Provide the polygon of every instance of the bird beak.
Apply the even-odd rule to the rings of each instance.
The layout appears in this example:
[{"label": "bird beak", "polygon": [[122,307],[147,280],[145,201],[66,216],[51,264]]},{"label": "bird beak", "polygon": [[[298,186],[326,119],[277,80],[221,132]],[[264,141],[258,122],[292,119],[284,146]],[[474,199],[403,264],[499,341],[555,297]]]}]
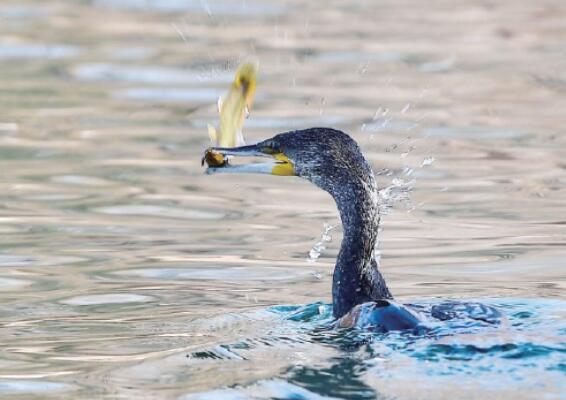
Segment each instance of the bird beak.
[{"label": "bird beak", "polygon": [[[203,165],[205,161],[208,166],[206,173],[209,174],[222,172],[227,173],[259,173],[283,176],[294,176],[296,175],[292,161],[280,152],[274,153],[271,148],[257,145],[248,145],[244,146],[231,148],[211,147],[206,150],[203,159]],[[235,157],[256,157],[269,158],[268,162],[241,164],[232,164],[229,160]]]}]

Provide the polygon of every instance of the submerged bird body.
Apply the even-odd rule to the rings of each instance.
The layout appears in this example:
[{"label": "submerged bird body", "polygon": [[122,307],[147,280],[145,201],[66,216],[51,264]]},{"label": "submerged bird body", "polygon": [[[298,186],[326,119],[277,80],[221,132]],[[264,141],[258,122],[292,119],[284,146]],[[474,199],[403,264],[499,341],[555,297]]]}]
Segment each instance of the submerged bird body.
[{"label": "submerged bird body", "polygon": [[356,306],[342,317],[337,320],[335,326],[339,328],[370,328],[375,331],[384,332],[406,330],[414,330],[421,325],[420,317],[414,310],[389,300],[378,300],[363,303]]},{"label": "submerged bird body", "polygon": [[348,327],[363,325],[386,331],[416,328],[420,322],[418,314],[407,308],[392,301],[392,296],[379,270],[374,254],[377,239],[379,216],[377,184],[371,168],[354,140],[342,131],[326,128],[313,128],[283,133],[255,145],[232,148],[214,148],[209,150],[228,156],[256,156],[271,157],[273,162],[235,166],[228,164],[218,167],[209,167],[208,172],[246,172],[267,173],[275,175],[295,175],[308,180],[329,193],[335,199],[342,223],[344,234],[333,276],[332,297],[334,317],[338,319],[337,326]]}]

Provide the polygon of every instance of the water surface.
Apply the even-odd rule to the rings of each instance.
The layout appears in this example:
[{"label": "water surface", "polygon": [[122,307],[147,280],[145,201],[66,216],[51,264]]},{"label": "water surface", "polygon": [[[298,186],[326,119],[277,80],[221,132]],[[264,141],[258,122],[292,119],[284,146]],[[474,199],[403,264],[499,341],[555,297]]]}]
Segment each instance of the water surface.
[{"label": "water surface", "polygon": [[[518,2],[340,2],[140,1],[131,0],[72,2],[23,0],[0,4],[0,105],[0,397],[29,398],[375,398],[560,398],[564,396],[564,321],[566,238],[566,138],[563,134],[566,78],[566,7],[562,1]],[[245,128],[249,143],[288,129],[324,125],[346,130],[361,144],[382,185],[384,219],[380,235],[382,270],[399,301],[429,304],[444,298],[477,300],[502,307],[508,322],[497,327],[450,326],[433,337],[369,336],[361,332],[341,333],[321,332],[318,326],[328,320],[331,276],[342,233],[338,227],[325,233],[325,224],[339,225],[332,198],[300,179],[259,176],[204,176],[199,160],[208,143],[206,124],[217,120],[216,97],[225,90],[236,64],[251,55],[261,62],[257,101]],[[301,318],[291,318],[303,304],[319,311]]]}]

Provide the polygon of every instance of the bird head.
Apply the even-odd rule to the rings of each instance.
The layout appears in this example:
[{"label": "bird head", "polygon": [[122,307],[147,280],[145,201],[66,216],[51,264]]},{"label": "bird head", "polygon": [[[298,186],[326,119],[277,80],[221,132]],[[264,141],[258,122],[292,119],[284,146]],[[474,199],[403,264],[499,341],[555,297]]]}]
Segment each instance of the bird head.
[{"label": "bird head", "polygon": [[239,157],[264,157],[268,161],[237,164],[235,159],[217,166],[209,164],[206,173],[260,173],[281,176],[297,176],[308,180],[332,194],[336,188],[361,180],[359,178],[371,174],[371,170],[355,141],[346,134],[340,131],[328,128],[312,128],[308,129],[282,133],[256,144],[232,148],[221,148],[215,147],[207,149],[204,159],[208,160],[211,154],[219,154],[228,159]]}]

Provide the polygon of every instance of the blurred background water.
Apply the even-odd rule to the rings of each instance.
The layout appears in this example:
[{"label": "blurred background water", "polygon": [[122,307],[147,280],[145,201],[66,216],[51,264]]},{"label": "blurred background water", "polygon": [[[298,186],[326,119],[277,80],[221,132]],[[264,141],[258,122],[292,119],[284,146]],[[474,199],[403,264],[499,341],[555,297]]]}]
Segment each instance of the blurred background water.
[{"label": "blurred background water", "polygon": [[[53,1],[3,0],[0,9],[0,398],[296,398],[564,398],[565,394],[566,162],[564,115],[566,108],[566,4],[562,1],[358,1],[354,2],[165,0],[107,0]],[[383,271],[399,301],[428,303],[438,298],[471,298],[500,306],[508,318],[500,327],[462,326],[426,339],[317,331],[316,324],[329,318],[331,276],[341,234],[336,210],[331,197],[299,179],[262,176],[204,176],[199,157],[209,142],[205,124],[217,121],[216,98],[226,91],[237,63],[251,56],[260,61],[260,76],[255,106],[244,128],[249,143],[291,129],[328,125],[347,131],[359,142],[379,177],[386,214],[380,235]],[[294,306],[319,302],[316,318]]]}]

